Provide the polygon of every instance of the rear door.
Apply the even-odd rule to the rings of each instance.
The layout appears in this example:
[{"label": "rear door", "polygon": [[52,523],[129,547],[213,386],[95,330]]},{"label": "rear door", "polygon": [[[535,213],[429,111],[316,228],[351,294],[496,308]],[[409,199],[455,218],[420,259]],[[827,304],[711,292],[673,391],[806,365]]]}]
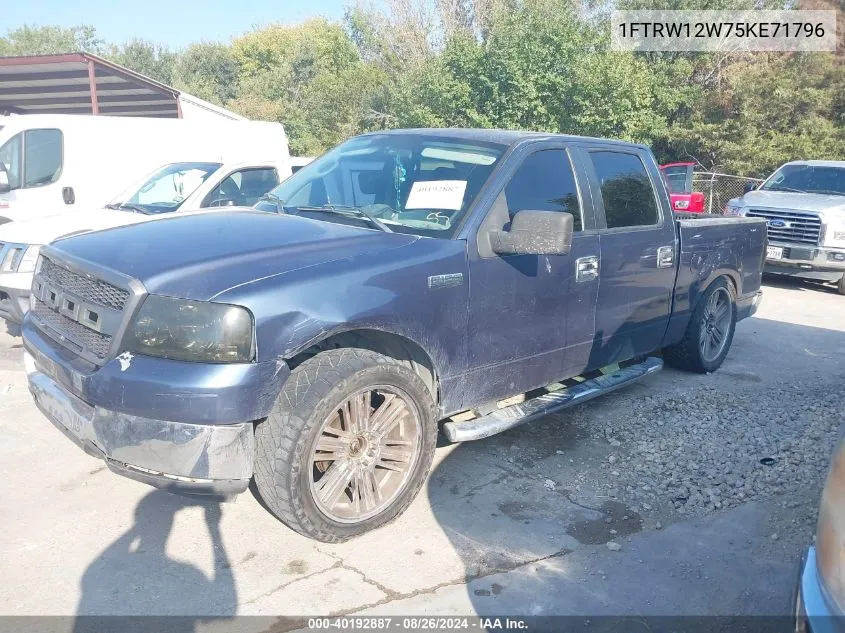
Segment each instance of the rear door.
[{"label": "rear door", "polygon": [[589,363],[591,369],[650,353],[660,346],[670,317],[676,270],[677,247],[673,216],[669,208],[663,179],[650,154],[645,150],[631,145],[581,145],[582,158],[590,174],[590,186],[596,210],[601,254],[595,340]]}]

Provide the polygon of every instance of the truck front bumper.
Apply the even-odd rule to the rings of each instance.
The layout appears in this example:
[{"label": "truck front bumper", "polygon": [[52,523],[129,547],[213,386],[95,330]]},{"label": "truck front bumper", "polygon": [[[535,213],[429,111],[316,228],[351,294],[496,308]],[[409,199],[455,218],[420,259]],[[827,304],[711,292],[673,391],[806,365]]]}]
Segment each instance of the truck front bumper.
[{"label": "truck front bumper", "polygon": [[190,424],[147,418],[113,411],[88,404],[65,389],[50,377],[36,368],[34,358],[26,351],[24,358],[30,390],[39,409],[56,427],[88,454],[103,460],[112,472],[167,490],[228,497],[246,490],[252,475],[255,448],[252,423],[217,425]]},{"label": "truck front bumper", "polygon": [[33,273],[0,273],[0,316],[10,322],[17,324],[21,324],[26,313],[29,309],[29,298],[33,277]]},{"label": "truck front bumper", "polygon": [[[783,275],[787,275],[822,281],[838,281],[845,273],[845,248],[819,247],[797,244],[770,242],[768,246],[770,251],[765,263],[764,272]],[[771,256],[773,252],[781,257]]]}]

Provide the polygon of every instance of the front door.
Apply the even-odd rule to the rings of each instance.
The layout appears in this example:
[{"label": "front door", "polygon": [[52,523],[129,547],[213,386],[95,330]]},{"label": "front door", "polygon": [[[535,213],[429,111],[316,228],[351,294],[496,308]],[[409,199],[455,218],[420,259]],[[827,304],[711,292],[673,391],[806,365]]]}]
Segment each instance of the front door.
[{"label": "front door", "polygon": [[[468,367],[465,405],[470,406],[517,394],[578,373],[587,365],[594,332],[595,305],[598,287],[597,270],[590,266],[599,256],[599,240],[591,207],[588,192],[585,197],[586,178],[577,179],[567,148],[543,142],[523,149],[523,159],[503,178],[504,183],[477,235],[476,249],[469,248],[470,301],[468,331]],[[574,220],[574,232],[571,252],[566,255],[500,255],[493,253],[485,240],[489,230],[505,228],[516,213],[523,210],[541,210],[572,213]],[[575,274],[580,264],[582,273]]]},{"label": "front door", "polygon": [[647,154],[644,150],[605,145],[581,148],[586,167],[591,170],[590,176],[600,231],[601,249],[601,268],[596,317],[596,341],[589,364],[592,369],[650,353],[661,345],[670,317],[676,271],[677,244],[672,211],[664,204],[665,196],[657,196],[658,187],[663,186],[660,175]]},{"label": "front door", "polygon": [[62,197],[62,187],[59,181],[63,167],[63,141],[62,132],[57,129],[34,129],[16,134],[0,146],[0,159],[6,169],[11,191],[0,193],[0,217],[18,221],[45,215],[45,210],[53,209],[58,212],[65,203]]}]

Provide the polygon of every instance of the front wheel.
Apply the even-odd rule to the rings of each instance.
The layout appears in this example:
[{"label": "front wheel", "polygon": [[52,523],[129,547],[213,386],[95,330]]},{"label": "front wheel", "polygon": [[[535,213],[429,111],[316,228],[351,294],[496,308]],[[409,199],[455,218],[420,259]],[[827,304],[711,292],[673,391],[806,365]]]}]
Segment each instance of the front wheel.
[{"label": "front wheel", "polygon": [[692,314],[683,339],[679,342],[662,350],[664,359],[670,366],[699,373],[708,373],[716,370],[721,366],[730,348],[734,334],[736,322],[736,307],[734,293],[732,287],[725,278],[720,278],[708,287]]},{"label": "front wheel", "polygon": [[838,284],[837,288],[840,295],[845,295],[845,275],[843,275]]},{"label": "front wheel", "polygon": [[270,416],[256,428],[255,482],[259,493],[270,510],[289,527],[309,537],[326,542],[342,541],[387,523],[402,513],[416,496],[430,469],[437,437],[435,406],[429,389],[415,372],[396,360],[367,350],[349,348],[324,351],[294,368]]}]

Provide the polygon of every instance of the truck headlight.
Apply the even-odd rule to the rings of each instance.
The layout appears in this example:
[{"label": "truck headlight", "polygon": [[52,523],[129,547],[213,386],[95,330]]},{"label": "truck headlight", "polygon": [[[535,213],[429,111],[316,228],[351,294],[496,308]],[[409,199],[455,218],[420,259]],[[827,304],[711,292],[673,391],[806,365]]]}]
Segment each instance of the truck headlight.
[{"label": "truck headlight", "polygon": [[150,295],[145,300],[127,332],[124,347],[131,352],[175,360],[221,363],[251,362],[254,358],[254,326],[252,314],[244,307],[227,304],[187,300],[155,295]]},{"label": "truck headlight", "polygon": [[724,214],[732,216],[739,216],[743,215],[744,206],[740,203],[733,203],[729,202],[726,206],[724,210]]},{"label": "truck headlight", "polygon": [[816,542],[816,557],[818,572],[826,597],[834,603],[840,613],[845,612],[845,442],[840,441],[834,454],[822,496],[819,513]]}]

